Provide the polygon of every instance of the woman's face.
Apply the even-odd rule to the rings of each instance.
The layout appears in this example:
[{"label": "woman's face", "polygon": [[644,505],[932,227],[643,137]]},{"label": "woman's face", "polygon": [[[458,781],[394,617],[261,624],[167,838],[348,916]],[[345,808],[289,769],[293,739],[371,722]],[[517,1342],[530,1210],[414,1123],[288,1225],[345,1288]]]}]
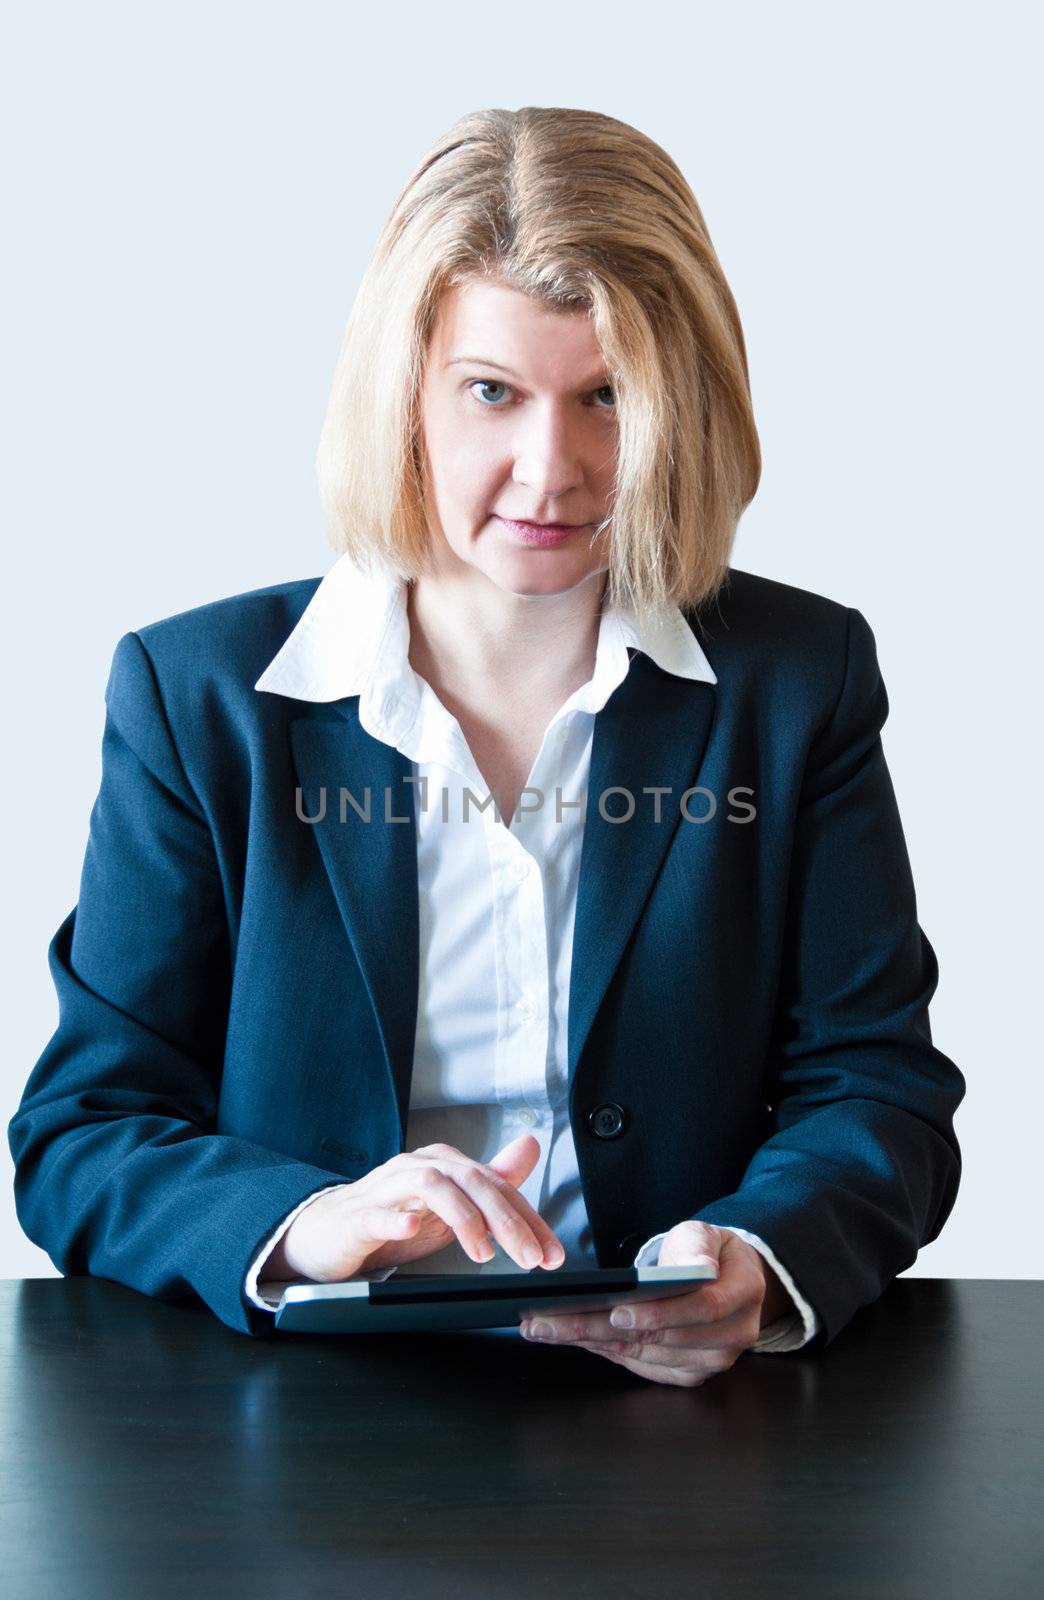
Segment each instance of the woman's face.
[{"label": "woman's face", "polygon": [[[554,310],[502,285],[477,280],[447,292],[441,302],[431,344],[422,399],[422,425],[429,469],[425,503],[440,573],[469,567],[502,589],[518,595],[558,594],[608,569],[604,533],[591,551],[591,534],[610,509],[616,467],[618,427],[604,360],[587,313]],[[574,525],[565,536],[552,539],[540,533],[548,525]],[[528,536],[545,542],[533,543],[511,521],[539,525]]]}]

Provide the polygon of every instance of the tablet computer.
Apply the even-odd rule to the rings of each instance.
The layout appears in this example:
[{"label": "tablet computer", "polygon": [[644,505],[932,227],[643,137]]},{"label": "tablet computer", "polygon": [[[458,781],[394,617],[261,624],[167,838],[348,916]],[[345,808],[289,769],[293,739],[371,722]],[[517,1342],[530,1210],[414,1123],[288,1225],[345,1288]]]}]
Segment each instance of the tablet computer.
[{"label": "tablet computer", "polygon": [[276,1310],[275,1328],[291,1332],[344,1333],[510,1327],[534,1313],[607,1310],[622,1302],[658,1298],[688,1292],[718,1275],[709,1264],[628,1268],[587,1268],[453,1275],[413,1274],[376,1281],[360,1280],[330,1283],[294,1283],[286,1285]]}]

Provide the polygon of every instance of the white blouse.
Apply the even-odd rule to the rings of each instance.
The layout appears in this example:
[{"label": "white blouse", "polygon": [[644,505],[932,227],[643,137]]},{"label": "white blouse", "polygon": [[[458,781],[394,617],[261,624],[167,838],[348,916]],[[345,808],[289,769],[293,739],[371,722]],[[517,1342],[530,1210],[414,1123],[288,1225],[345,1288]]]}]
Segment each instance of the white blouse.
[{"label": "white blouse", "polygon": [[[567,1254],[564,1266],[597,1265],[568,1113],[567,1026],[573,931],[584,824],[583,808],[596,715],[629,671],[629,648],[642,651],[671,674],[715,683],[714,671],[679,608],[672,607],[643,628],[630,610],[602,610],[593,676],[564,702],[549,724],[509,827],[502,822],[457,721],[410,665],[407,584],[399,577],[361,572],[344,554],[323,579],[296,626],[254,687],[319,703],[357,694],[362,728],[410,758],[415,787],[420,925],[418,1016],[405,1148],[445,1142],[483,1163],[519,1134],[531,1133],[540,1144],[540,1159],[519,1190],[559,1237]],[[762,1332],[754,1349],[782,1352],[800,1348],[817,1332],[818,1319],[770,1248],[755,1234],[731,1227],[770,1263],[794,1300],[795,1310]],[[456,1240],[416,1262],[361,1277],[386,1278],[392,1271],[488,1273],[519,1270],[495,1240],[492,1261],[476,1264]],[[327,1189],[308,1196],[274,1231],[249,1268],[244,1291],[253,1305],[272,1311],[282,1291],[278,1282],[257,1283],[266,1258],[299,1212]],[[644,1243],[633,1265],[655,1265],[664,1232]]]}]

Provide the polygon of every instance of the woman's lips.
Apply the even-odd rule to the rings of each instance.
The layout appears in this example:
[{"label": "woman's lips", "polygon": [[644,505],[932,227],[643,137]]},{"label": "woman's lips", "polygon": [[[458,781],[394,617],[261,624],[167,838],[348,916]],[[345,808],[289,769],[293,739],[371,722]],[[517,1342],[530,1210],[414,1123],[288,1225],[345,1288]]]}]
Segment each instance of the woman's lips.
[{"label": "woman's lips", "polygon": [[553,546],[561,543],[588,525],[577,525],[555,524],[545,525],[528,522],[521,522],[497,516],[496,520],[512,534],[516,539],[525,544],[539,546]]}]

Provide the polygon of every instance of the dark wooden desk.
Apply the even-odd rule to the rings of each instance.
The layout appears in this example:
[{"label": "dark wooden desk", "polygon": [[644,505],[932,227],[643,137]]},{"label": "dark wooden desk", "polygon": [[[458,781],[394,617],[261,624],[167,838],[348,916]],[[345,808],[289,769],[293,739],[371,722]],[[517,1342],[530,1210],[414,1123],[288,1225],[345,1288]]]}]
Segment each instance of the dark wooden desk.
[{"label": "dark wooden desk", "polygon": [[584,1351],[528,1345],[514,1332],[348,1339],[284,1336],[256,1341],[229,1331],[204,1308],[165,1305],[100,1279],[0,1282],[0,1490],[4,1593],[14,1600],[101,1600],[233,1597],[503,1600],[546,1592],[563,1600],[677,1596],[918,1600],[1031,1596],[1044,1552],[1042,1333],[1044,1286],[1036,1282],[899,1280],[822,1354],[744,1355],[731,1372],[693,1391],[654,1385]]}]

